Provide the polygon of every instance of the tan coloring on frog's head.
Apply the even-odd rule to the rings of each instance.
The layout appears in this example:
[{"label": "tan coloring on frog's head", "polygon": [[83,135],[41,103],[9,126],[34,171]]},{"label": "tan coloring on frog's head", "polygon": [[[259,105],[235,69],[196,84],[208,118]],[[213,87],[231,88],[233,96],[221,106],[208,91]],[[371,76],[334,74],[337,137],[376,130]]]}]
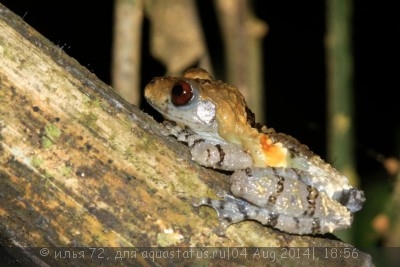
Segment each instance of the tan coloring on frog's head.
[{"label": "tan coloring on frog's head", "polygon": [[221,81],[214,81],[209,73],[203,69],[195,68],[187,70],[182,77],[158,77],[153,79],[145,88],[145,96],[147,100],[151,105],[168,119],[176,122],[182,126],[188,127],[195,132],[212,136],[217,139],[223,139],[235,143],[241,144],[240,136],[248,136],[253,134],[257,134],[256,130],[247,125],[246,112],[246,104],[243,96],[236,87],[227,84]]}]

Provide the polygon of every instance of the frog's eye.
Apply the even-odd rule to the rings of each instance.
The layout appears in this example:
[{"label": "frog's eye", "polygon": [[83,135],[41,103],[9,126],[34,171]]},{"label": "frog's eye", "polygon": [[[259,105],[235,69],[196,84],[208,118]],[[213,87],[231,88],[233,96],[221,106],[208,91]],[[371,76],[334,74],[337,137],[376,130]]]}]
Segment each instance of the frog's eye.
[{"label": "frog's eye", "polygon": [[194,95],[193,90],[190,84],[184,81],[178,81],[173,87],[171,93],[171,99],[172,103],[176,106],[181,106],[185,105],[191,101]]}]

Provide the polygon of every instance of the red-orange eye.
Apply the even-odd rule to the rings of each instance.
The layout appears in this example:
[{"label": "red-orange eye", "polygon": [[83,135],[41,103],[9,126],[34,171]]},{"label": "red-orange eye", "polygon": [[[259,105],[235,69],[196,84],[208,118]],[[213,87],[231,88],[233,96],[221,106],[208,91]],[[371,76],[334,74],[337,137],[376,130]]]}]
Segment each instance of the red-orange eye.
[{"label": "red-orange eye", "polygon": [[193,97],[193,91],[190,84],[184,81],[178,81],[173,87],[171,93],[171,99],[172,103],[176,106],[181,106],[185,105],[190,102],[190,101]]}]

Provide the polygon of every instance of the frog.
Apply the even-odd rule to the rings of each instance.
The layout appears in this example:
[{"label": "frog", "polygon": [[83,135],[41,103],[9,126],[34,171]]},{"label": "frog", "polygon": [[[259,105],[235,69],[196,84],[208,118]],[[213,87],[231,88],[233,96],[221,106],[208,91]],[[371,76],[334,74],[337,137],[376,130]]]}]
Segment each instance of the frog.
[{"label": "frog", "polygon": [[164,124],[165,134],[172,136],[189,147],[193,161],[202,166],[229,173],[229,190],[217,192],[220,199],[198,196],[192,204],[196,207],[208,206],[216,210],[220,225],[215,230],[220,235],[224,235],[228,226],[247,220],[252,220],[290,234],[323,234],[351,227],[355,212],[361,210],[366,199],[363,191],[351,186],[347,177],[326,162],[295,138],[256,122],[255,117],[238,88],[213,78],[205,69],[192,68],[183,73],[182,77],[167,76],[155,77],[145,87],[144,96],[148,103],[165,118]]}]

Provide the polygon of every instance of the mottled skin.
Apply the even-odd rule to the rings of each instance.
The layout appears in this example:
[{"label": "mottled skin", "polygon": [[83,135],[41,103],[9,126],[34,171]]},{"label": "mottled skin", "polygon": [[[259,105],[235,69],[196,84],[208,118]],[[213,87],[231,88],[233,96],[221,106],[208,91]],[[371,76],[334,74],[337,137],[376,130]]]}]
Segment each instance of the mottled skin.
[{"label": "mottled skin", "polygon": [[230,179],[232,195],[226,193],[223,200],[200,199],[195,205],[207,205],[216,209],[221,222],[220,234],[230,224],[248,219],[252,219],[290,233],[302,234],[331,232],[335,230],[350,227],[353,218],[352,213],[360,210],[365,199],[362,191],[352,188],[348,183],[348,179],[292,137],[279,133],[255,123],[254,116],[246,106],[245,99],[237,88],[219,81],[213,81],[209,73],[202,69],[190,69],[181,77],[156,77],[145,87],[145,96],[148,102],[168,120],[176,123],[176,125],[166,122],[165,126],[169,133],[181,141],[187,143],[191,150],[193,160],[201,165],[218,169],[234,171]]}]

